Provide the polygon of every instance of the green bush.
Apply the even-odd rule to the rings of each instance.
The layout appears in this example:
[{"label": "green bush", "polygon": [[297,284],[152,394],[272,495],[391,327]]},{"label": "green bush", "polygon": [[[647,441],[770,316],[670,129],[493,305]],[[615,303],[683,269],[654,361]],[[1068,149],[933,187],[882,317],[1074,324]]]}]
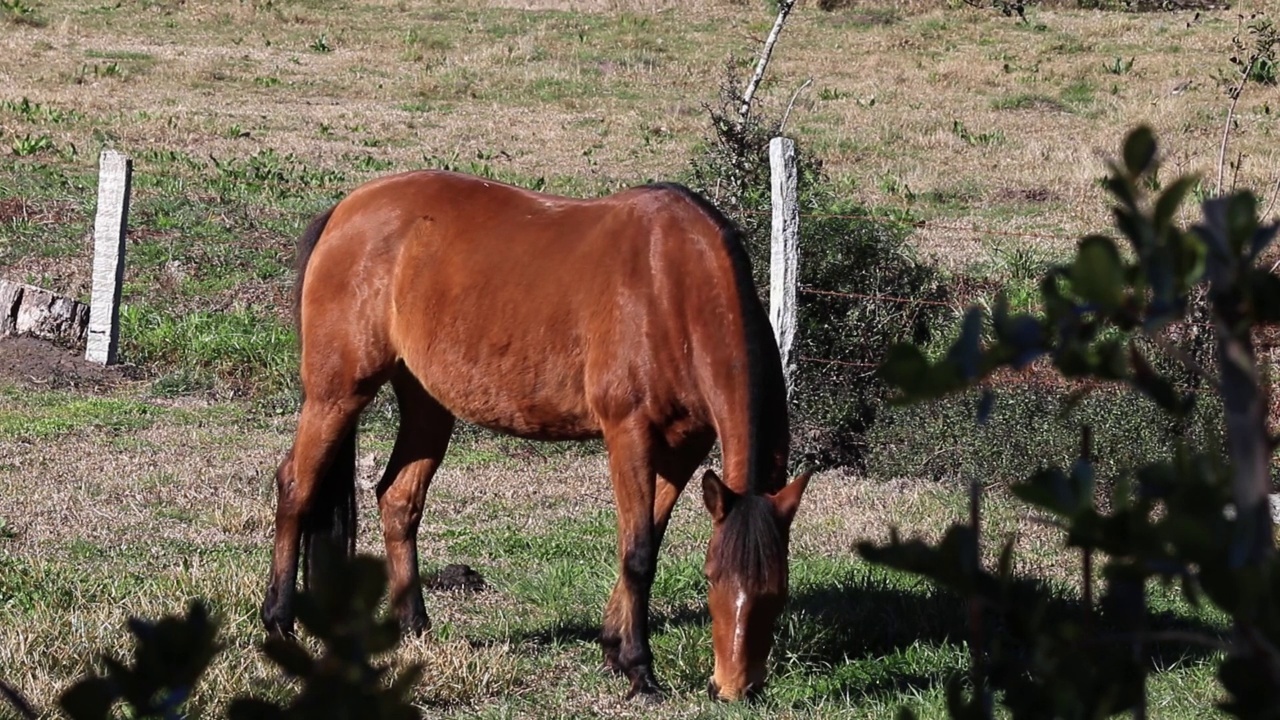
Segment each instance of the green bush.
[{"label": "green bush", "polygon": [[[905,339],[924,344],[930,340],[930,327],[947,309],[939,303],[947,296],[939,270],[917,258],[906,242],[908,226],[902,218],[876,217],[869,210],[838,197],[823,170],[820,160],[798,149],[800,213],[800,286],[858,297],[800,293],[797,336],[793,354],[798,357],[793,378],[792,407],[793,456],[801,463],[826,465],[862,463],[866,451],[865,433],[874,423],[885,395],[885,387],[871,372],[891,344]],[[769,141],[778,133],[779,121],[749,115],[744,122],[736,114],[741,93],[730,79],[723,85],[719,107],[708,107],[713,134],[697,151],[691,162],[688,184],[708,197],[741,228],[745,236],[757,286],[767,302],[771,223]]]},{"label": "green bush", "polygon": [[868,436],[867,473],[880,478],[923,477],[952,482],[978,481],[1008,485],[1047,465],[1069,465],[1079,452],[1079,427],[1094,427],[1094,454],[1098,477],[1107,478],[1130,472],[1153,457],[1170,455],[1185,432],[1200,443],[1220,436],[1221,405],[1207,398],[1186,423],[1172,420],[1134,392],[1113,388],[1099,388],[1075,401],[1060,387],[1025,386],[1001,389],[984,426],[973,422],[980,398],[969,394],[946,397],[931,403],[888,407]]},{"label": "green bush", "polygon": [[[893,347],[880,373],[907,401],[933,401],[967,389],[984,388],[974,414],[978,424],[991,423],[1001,368],[1021,369],[1042,358],[1065,378],[1079,378],[1140,394],[1117,405],[1135,414],[1105,418],[1122,423],[1117,436],[1173,437],[1169,449],[1131,448],[1143,463],[1104,475],[1090,425],[1081,427],[1079,451],[1069,458],[1043,438],[1010,449],[1045,465],[1011,487],[1012,494],[1061,528],[1065,545],[1081,550],[1082,613],[1052,618],[1041,600],[1016,597],[1013,569],[1014,540],[1004,544],[994,570],[982,562],[981,477],[972,478],[971,518],[948,528],[940,544],[903,539],[893,530],[887,544],[859,543],[858,550],[868,560],[921,576],[967,597],[971,615],[971,669],[948,683],[950,717],[988,720],[997,701],[1012,718],[1102,718],[1125,712],[1144,718],[1151,648],[1171,637],[1152,630],[1147,588],[1154,580],[1179,587],[1189,604],[1211,606],[1230,618],[1232,629],[1226,636],[1212,628],[1176,633],[1178,639],[1219,653],[1220,711],[1237,718],[1276,718],[1280,702],[1280,569],[1270,495],[1275,441],[1266,424],[1266,391],[1253,337],[1255,328],[1280,322],[1280,278],[1259,259],[1280,232],[1280,224],[1261,224],[1257,199],[1247,191],[1203,202],[1200,222],[1188,230],[1179,225],[1179,206],[1198,181],[1179,177],[1154,198],[1146,197],[1159,167],[1156,140],[1148,128],[1131,132],[1105,184],[1116,200],[1112,211],[1119,237],[1093,235],[1082,238],[1070,263],[1049,268],[1041,282],[1041,308],[1036,314],[1012,312],[1007,302],[997,302],[989,315],[977,306],[967,312],[955,342],[936,359],[910,343]],[[1198,297],[1204,297],[1218,363],[1208,366],[1171,339],[1172,331],[1197,314]],[[1099,502],[1099,480],[1110,480],[1109,502]],[[1100,576],[1103,589],[1095,606],[1093,588]],[[1192,432],[1198,421],[1219,431]],[[1188,373],[1202,380],[1191,387]]]}]

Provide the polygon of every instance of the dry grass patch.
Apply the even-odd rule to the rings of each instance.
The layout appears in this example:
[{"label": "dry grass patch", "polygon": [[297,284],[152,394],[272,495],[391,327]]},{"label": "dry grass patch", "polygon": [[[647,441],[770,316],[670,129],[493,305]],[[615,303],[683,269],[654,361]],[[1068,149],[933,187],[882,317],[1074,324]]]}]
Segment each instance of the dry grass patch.
[{"label": "dry grass patch", "polygon": [[[728,58],[737,57],[734,73],[743,78],[772,17],[760,3],[647,0],[493,0],[485,3],[393,1],[339,5],[187,2],[146,13],[51,0],[39,6],[47,26],[16,26],[0,40],[0,65],[11,101],[26,98],[80,113],[67,123],[35,123],[0,111],[0,130],[7,139],[34,131],[51,139],[71,167],[88,173],[96,148],[105,141],[134,153],[175,150],[193,157],[242,157],[268,149],[351,172],[341,187],[387,169],[449,164],[464,170],[490,169],[517,179],[547,178],[552,189],[582,194],[680,173],[708,125],[700,103],[713,101]],[[1060,255],[1079,235],[1110,223],[1098,179],[1124,128],[1147,121],[1160,133],[1171,171],[1213,174],[1226,99],[1214,76],[1231,68],[1227,60],[1237,14],[1272,8],[1260,0],[1233,9],[1195,14],[1074,11],[1057,2],[1033,6],[1024,24],[996,13],[917,2],[882,2],[823,10],[824,2],[801,3],[782,37],[760,97],[767,108],[780,109],[806,78],[814,85],[800,95],[788,128],[825,162],[849,197],[866,205],[899,205],[928,220],[915,242],[950,267],[967,268],[982,260],[984,243],[1029,244]],[[1280,169],[1272,136],[1269,92],[1250,87],[1241,103],[1230,153],[1246,157],[1234,183],[1266,191]],[[1021,204],[1007,195],[1023,188],[1045,188],[1055,201]],[[22,272],[61,276],[60,268],[24,264]],[[172,171],[139,163],[139,173]]]}]

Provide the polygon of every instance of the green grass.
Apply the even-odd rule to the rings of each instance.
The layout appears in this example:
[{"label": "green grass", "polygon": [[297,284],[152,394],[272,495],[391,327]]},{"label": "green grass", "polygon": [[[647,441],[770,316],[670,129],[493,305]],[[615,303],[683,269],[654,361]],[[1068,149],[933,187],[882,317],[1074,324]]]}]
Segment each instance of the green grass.
[{"label": "green grass", "polygon": [[1061,91],[1060,98],[1063,103],[1073,108],[1084,110],[1089,108],[1095,100],[1096,88],[1094,84],[1088,80],[1078,80],[1068,85]]},{"label": "green grass", "polygon": [[[770,690],[764,702],[750,707],[719,708],[706,704],[703,691],[712,660],[699,553],[663,556],[653,595],[653,642],[658,672],[671,693],[664,711],[709,713],[727,717],[885,717],[904,704],[926,717],[943,717],[942,683],[967,666],[967,626],[963,604],[910,578],[864,564],[846,553],[800,554],[792,560],[792,599],[772,655]],[[537,533],[513,526],[458,531],[443,541],[485,575],[491,588],[472,602],[464,595],[430,595],[427,603],[438,619],[433,642],[447,646],[465,638],[474,652],[496,647],[511,648],[502,658],[510,671],[501,683],[480,687],[481,696],[465,696],[451,714],[524,712],[557,706],[567,697],[621,693],[621,682],[599,673],[595,632],[614,577],[611,517],[599,515],[562,520]],[[197,691],[194,708],[210,709],[230,695],[266,685],[283,693],[281,680],[254,658],[258,580],[266,563],[266,545],[210,545],[171,541],[105,546],[74,540],[35,559],[0,557],[0,627],[24,627],[41,635],[67,632],[69,618],[53,609],[74,604],[79,614],[117,620],[95,637],[98,642],[119,642],[125,635],[119,621],[125,614],[173,611],[182,597],[206,596],[223,626],[222,639],[229,647]],[[1153,680],[1167,705],[1191,707],[1190,698],[1211,691],[1211,668],[1203,656],[1162,657]],[[81,655],[93,641],[76,632],[56,645],[61,650],[26,659],[41,671],[71,678],[84,667]],[[1176,617],[1190,617],[1167,595],[1156,589],[1156,611],[1172,607]],[[490,670],[475,662],[462,672],[475,678]],[[0,672],[19,659],[0,654]],[[1058,591],[1053,597],[1069,605],[1071,594]],[[705,527],[682,539],[700,541]],[[676,527],[677,539],[691,529]],[[1177,712],[1167,717],[1195,717]]]},{"label": "green grass", "polygon": [[[256,615],[266,573],[273,493],[270,474],[294,430],[291,412],[279,419],[251,405],[232,403],[168,407],[122,391],[110,397],[0,387],[0,457],[13,456],[17,466],[0,465],[0,481],[13,488],[15,508],[0,519],[0,674],[45,706],[104,649],[121,656],[126,650],[125,618],[178,612],[190,597],[206,597],[222,625],[224,652],[197,689],[191,716],[212,718],[234,694],[252,690],[284,698],[289,686],[254,649],[261,636]],[[598,446],[534,445],[462,427],[427,504],[420,541],[424,571],[462,561],[485,575],[490,588],[479,595],[433,592],[427,600],[435,625],[426,642],[409,642],[400,660],[427,663],[429,670],[414,696],[434,714],[448,717],[511,716],[553,717],[563,713],[642,715],[651,709],[619,701],[625,683],[600,672],[596,639],[602,610],[617,573],[615,522]],[[909,485],[910,500],[884,506],[841,500],[802,511],[803,539],[793,547],[790,608],[779,626],[768,695],[760,705],[721,707],[703,699],[712,661],[702,564],[710,526],[693,490],[681,501],[661,556],[651,604],[656,670],[671,694],[661,712],[712,717],[882,718],[909,704],[923,717],[945,716],[944,681],[967,663],[967,621],[961,602],[921,581],[861,562],[843,528],[871,512],[882,517],[874,535],[890,522],[916,532],[963,513],[964,498],[946,485]],[[1155,658],[1152,698],[1173,717],[1195,717],[1216,692],[1211,658],[1176,649]],[[395,425],[389,397],[383,395],[366,416],[361,449],[384,462]],[[1174,591],[1154,586],[1148,592],[1158,624],[1168,622],[1221,625],[1221,615],[1188,609]],[[1026,528],[1022,511],[998,491],[988,497],[988,526],[994,540]],[[380,553],[380,538],[370,492],[361,491],[361,549]],[[1074,591],[1066,584],[1049,588],[1053,608],[1073,613]],[[40,447],[75,437],[74,453],[46,460]],[[1038,563],[1052,556],[1038,546],[1018,551]],[[66,494],[67,477],[75,478],[76,492]],[[867,498],[886,493],[869,486]],[[580,480],[585,466],[596,478]]]},{"label": "green grass", "polygon": [[71,433],[105,432],[118,433],[146,428],[158,420],[164,413],[162,409],[135,399],[103,397],[83,397],[61,392],[33,393],[21,391],[11,386],[0,386],[0,406],[5,410],[0,415],[0,440],[30,442],[47,442]]},{"label": "green grass", "polygon": [[1040,93],[1015,93],[996,98],[991,101],[991,108],[997,110],[1029,110],[1033,109],[1048,110],[1064,110],[1065,106],[1059,100]]},{"label": "green grass", "polygon": [[235,310],[227,312],[199,312],[178,315],[153,306],[125,305],[121,310],[122,356],[126,361],[142,365],[173,368],[178,377],[199,378],[203,372],[251,383],[260,388],[284,388],[296,382],[297,366],[296,338],[292,327],[276,317],[263,315],[252,310]]}]

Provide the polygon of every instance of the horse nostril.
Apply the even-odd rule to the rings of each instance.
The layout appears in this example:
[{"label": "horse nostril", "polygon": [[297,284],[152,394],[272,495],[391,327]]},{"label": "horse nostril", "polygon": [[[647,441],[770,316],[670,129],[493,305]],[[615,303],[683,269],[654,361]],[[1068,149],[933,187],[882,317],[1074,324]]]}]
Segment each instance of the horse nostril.
[{"label": "horse nostril", "polygon": [[707,690],[710,699],[714,701],[723,701],[723,699],[720,695],[720,690],[713,677],[708,681]]}]

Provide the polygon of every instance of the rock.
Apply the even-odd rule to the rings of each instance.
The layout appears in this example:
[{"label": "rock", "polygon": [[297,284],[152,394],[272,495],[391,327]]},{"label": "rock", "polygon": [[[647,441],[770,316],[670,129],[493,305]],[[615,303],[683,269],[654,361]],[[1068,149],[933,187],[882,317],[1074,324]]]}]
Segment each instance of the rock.
[{"label": "rock", "polygon": [[29,336],[70,345],[83,345],[87,331],[89,314],[88,305],[33,286],[0,280],[0,335],[19,336]]}]

